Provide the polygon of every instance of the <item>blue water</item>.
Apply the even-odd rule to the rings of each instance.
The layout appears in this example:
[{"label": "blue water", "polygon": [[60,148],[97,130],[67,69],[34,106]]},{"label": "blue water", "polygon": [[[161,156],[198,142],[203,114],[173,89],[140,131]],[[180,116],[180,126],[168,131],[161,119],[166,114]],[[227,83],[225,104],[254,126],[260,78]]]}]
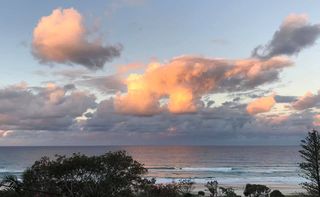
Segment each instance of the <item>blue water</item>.
[{"label": "blue water", "polygon": [[69,155],[75,152],[80,152],[89,155],[97,155],[105,153],[106,151],[125,150],[136,160],[144,164],[149,170],[148,177],[155,177],[158,182],[169,182],[184,178],[191,178],[196,182],[203,183],[212,179],[217,179],[220,183],[231,184],[262,183],[268,184],[297,185],[304,180],[298,176],[298,162],[300,162],[299,150],[299,146],[95,146],[91,147],[0,147],[0,176],[8,174],[15,174],[20,176],[23,170],[29,166],[31,166],[34,161],[39,159],[43,156],[47,156],[52,157],[56,154],[62,154]]}]

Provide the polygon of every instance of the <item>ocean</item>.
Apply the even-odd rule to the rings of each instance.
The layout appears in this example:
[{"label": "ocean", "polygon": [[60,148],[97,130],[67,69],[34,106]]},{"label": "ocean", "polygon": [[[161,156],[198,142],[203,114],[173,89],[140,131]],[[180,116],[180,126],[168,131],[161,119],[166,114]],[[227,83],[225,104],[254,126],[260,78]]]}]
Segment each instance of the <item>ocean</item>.
[{"label": "ocean", "polygon": [[217,180],[219,183],[229,185],[244,185],[247,183],[252,183],[288,186],[292,188],[300,188],[298,184],[305,180],[298,176],[299,172],[298,164],[300,161],[299,151],[300,147],[296,146],[70,146],[68,147],[0,147],[0,177],[11,173],[21,177],[23,170],[32,165],[34,161],[39,159],[43,156],[47,156],[52,157],[56,154],[70,155],[75,152],[79,152],[89,155],[99,155],[108,151],[125,150],[136,160],[145,165],[149,172],[147,176],[156,178],[158,183],[166,183],[183,179],[190,178],[197,183],[205,183],[210,180]]}]

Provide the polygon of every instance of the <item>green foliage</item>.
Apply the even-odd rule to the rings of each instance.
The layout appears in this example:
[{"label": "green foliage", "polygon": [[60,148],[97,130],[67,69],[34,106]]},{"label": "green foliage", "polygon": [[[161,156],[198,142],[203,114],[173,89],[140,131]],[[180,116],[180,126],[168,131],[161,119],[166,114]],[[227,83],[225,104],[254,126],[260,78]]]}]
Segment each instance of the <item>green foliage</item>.
[{"label": "green foliage", "polygon": [[[32,188],[32,190],[43,191],[60,196],[99,197],[128,197],[132,196],[142,188],[146,181],[140,176],[147,172],[143,165],[134,160],[123,151],[119,151],[117,152],[110,152],[100,156],[94,156],[90,157],[80,154],[74,154],[70,157],[57,155],[55,159],[51,161],[48,157],[44,157],[37,161],[23,173],[23,184],[24,188]],[[47,193],[28,191],[28,195],[33,196],[47,196]]]},{"label": "green foliage", "polygon": [[271,190],[267,186],[263,185],[255,184],[247,184],[244,191],[244,195],[247,196],[251,196],[253,195],[254,197],[258,197],[262,194],[268,195],[269,194]]},{"label": "green foliage", "polygon": [[279,190],[275,190],[270,193],[270,197],[285,197]]},{"label": "green foliage", "polygon": [[308,182],[301,183],[302,187],[307,191],[309,195],[314,196],[320,196],[320,173],[319,175],[320,169],[320,137],[318,131],[314,130],[310,131],[307,136],[304,140],[301,140],[301,144],[302,150],[299,151],[301,156],[303,160],[299,165],[302,173],[300,175],[308,180]]}]

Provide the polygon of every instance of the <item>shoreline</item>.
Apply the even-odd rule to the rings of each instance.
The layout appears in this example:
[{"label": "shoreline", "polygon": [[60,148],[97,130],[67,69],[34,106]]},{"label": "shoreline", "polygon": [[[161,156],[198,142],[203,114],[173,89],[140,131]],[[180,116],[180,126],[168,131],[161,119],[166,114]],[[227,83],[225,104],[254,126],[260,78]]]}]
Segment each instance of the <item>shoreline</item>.
[{"label": "shoreline", "polygon": [[[297,185],[276,184],[275,184],[264,184],[272,190],[278,190],[285,195],[296,195],[300,193],[304,193],[305,191],[301,186]],[[226,187],[232,187],[237,195],[239,195],[243,196],[243,192],[245,188],[246,184],[242,184],[236,183],[238,184],[219,184],[219,186]],[[197,183],[193,185],[196,187],[194,188],[193,193],[198,193],[198,191],[203,191],[207,194],[211,194],[210,193],[206,187],[202,184]],[[254,184],[256,183],[252,183],[250,184]]]}]

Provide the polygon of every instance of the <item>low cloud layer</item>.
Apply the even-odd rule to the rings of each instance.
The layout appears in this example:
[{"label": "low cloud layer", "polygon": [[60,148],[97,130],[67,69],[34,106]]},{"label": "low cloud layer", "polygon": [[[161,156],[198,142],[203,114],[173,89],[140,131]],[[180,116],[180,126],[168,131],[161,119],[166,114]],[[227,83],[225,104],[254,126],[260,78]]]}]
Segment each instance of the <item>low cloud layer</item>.
[{"label": "low cloud layer", "polygon": [[33,32],[32,51],[33,55],[42,63],[60,63],[74,65],[72,64],[82,65],[90,69],[101,69],[107,61],[110,61],[114,58],[120,56],[121,46],[106,46],[101,39],[89,40],[89,33],[83,23],[83,18],[77,10],[72,8],[68,9],[56,9],[48,16],[42,17]]},{"label": "low cloud layer", "polygon": [[229,60],[223,59],[215,59],[187,56],[176,58],[165,64],[155,63],[150,63],[143,74],[130,74],[126,80],[127,88],[127,92],[117,95],[114,100],[115,108],[118,113],[137,115],[151,115],[156,114],[162,111],[168,111],[172,113],[192,113],[197,111],[197,109],[202,107],[201,97],[209,93],[241,91],[255,88],[260,85],[273,82],[277,80],[280,71],[284,68],[292,65],[291,61],[284,57],[274,57],[268,60],[252,59]]},{"label": "low cloud layer", "polygon": [[90,108],[94,108],[96,104],[94,96],[69,86],[61,87],[49,82],[45,87],[30,87],[18,85],[10,86],[0,90],[0,130],[4,131],[13,130],[15,131],[20,130],[31,130],[62,131],[66,131],[71,129],[75,122],[77,117],[79,117]]},{"label": "low cloud layer", "polygon": [[294,55],[299,53],[303,49],[311,46],[315,43],[318,38],[320,34],[320,24],[310,24],[306,15],[300,15],[292,14],[287,17],[280,26],[279,30],[275,32],[271,40],[268,44],[264,45],[260,45],[253,50],[252,55],[254,57],[265,58],[269,58],[274,56],[283,55]]}]

